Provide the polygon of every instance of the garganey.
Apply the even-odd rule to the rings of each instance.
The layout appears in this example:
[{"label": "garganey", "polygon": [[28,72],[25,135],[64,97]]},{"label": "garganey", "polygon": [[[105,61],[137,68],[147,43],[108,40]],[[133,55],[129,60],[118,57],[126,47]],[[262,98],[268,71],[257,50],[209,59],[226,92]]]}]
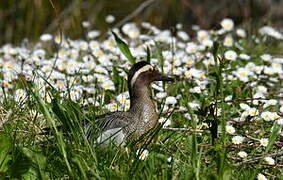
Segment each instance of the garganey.
[{"label": "garganey", "polygon": [[121,144],[125,142],[130,139],[134,139],[139,137],[147,132],[151,129],[154,128],[158,121],[159,116],[156,110],[155,102],[152,100],[151,95],[150,84],[155,81],[173,81],[173,79],[160,73],[157,69],[145,61],[141,61],[133,65],[128,74],[128,86],[130,98],[130,107],[128,111],[120,111],[107,113],[99,116],[95,119],[95,123],[101,131],[101,133],[95,135],[93,132],[95,132],[95,127],[91,122],[87,123],[85,127],[87,139],[91,142],[99,143],[104,144],[109,144],[109,140],[113,141],[116,144]]}]

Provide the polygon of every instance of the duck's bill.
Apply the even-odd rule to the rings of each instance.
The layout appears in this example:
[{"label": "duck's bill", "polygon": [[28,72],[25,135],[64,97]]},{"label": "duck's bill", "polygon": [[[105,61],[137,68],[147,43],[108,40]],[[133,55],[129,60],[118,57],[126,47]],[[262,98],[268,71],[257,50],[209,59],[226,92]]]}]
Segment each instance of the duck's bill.
[{"label": "duck's bill", "polygon": [[156,76],[156,81],[174,81],[174,79],[168,76],[162,74],[158,74],[157,78]]}]

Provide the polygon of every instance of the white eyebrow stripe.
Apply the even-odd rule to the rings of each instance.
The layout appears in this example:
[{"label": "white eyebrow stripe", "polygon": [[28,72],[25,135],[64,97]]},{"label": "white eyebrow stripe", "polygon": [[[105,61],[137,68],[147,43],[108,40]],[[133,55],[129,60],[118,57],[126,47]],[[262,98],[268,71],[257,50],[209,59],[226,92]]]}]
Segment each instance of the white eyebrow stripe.
[{"label": "white eyebrow stripe", "polygon": [[140,74],[149,70],[153,70],[153,67],[151,65],[147,65],[141,68],[136,72],[131,80],[131,86],[132,88],[134,84]]}]

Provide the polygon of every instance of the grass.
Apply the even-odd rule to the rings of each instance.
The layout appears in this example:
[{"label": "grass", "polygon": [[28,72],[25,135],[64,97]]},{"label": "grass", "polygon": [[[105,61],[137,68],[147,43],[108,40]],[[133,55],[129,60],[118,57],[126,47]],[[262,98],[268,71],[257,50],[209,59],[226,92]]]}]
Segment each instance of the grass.
[{"label": "grass", "polygon": [[[260,113],[266,111],[278,112],[279,104],[264,108],[263,104],[254,104],[248,99],[252,98],[256,88],[249,84],[255,82],[268,88],[269,92],[266,96],[267,99],[280,99],[278,95],[282,90],[282,81],[276,73],[263,78],[250,77],[249,82],[243,82],[238,79],[227,80],[227,75],[231,75],[234,70],[246,65],[247,61],[240,60],[230,61],[222,57],[227,50],[234,49],[238,54],[246,53],[252,56],[250,62],[254,62],[258,65],[268,65],[268,63],[261,60],[260,55],[270,53],[275,55],[281,52],[283,46],[274,39],[266,40],[259,35],[260,44],[247,38],[239,41],[242,51],[236,47],[226,47],[221,44],[221,38],[210,48],[204,49],[201,53],[210,52],[214,57],[214,65],[204,66],[202,59],[197,61],[193,66],[200,69],[206,69],[206,75],[209,81],[205,88],[207,93],[193,93],[188,91],[196,85],[196,81],[181,75],[174,75],[177,81],[172,85],[163,85],[170,96],[176,97],[181,95],[172,112],[163,113],[160,115],[174,122],[169,128],[163,128],[164,123],[160,123],[157,127],[145,135],[151,141],[142,141],[130,142],[124,147],[118,147],[113,144],[106,148],[93,147],[92,143],[87,141],[83,135],[83,124],[85,120],[92,121],[97,115],[110,111],[104,106],[126,90],[125,86],[126,82],[125,77],[120,73],[126,68],[121,66],[121,63],[133,64],[137,59],[132,54],[128,45],[113,32],[119,48],[129,62],[113,61],[113,67],[108,68],[108,75],[114,83],[115,90],[106,90],[97,79],[92,81],[94,94],[83,92],[78,99],[73,99],[71,93],[74,86],[71,82],[71,77],[77,78],[73,82],[80,82],[83,86],[87,86],[88,82],[81,81],[83,75],[79,73],[66,73],[65,80],[67,82],[65,91],[55,86],[53,80],[39,73],[41,69],[35,66],[33,80],[18,75],[12,82],[13,88],[2,87],[2,93],[0,115],[1,121],[0,128],[0,179],[7,179],[168,179],[255,179],[260,172],[270,179],[282,179],[282,144],[282,136],[278,136],[282,128],[276,121],[265,121],[257,114],[258,120],[254,120],[252,116],[245,117],[244,121],[238,122],[232,120],[242,115],[239,104],[244,103],[256,108]],[[174,55],[176,44],[157,43],[154,45],[148,46],[146,50],[147,54],[144,58],[148,61],[152,59],[157,59],[159,67],[164,73],[167,60],[163,52],[170,50]],[[233,144],[231,140],[236,134],[247,138],[241,144]],[[272,155],[277,162],[273,165],[268,165],[262,158]],[[270,139],[267,147],[260,146],[258,140],[263,137]],[[226,126],[232,123],[236,130],[234,134],[226,133]],[[24,89],[27,93],[18,99],[15,93],[17,89]],[[36,79],[41,79],[45,85],[46,94],[42,95],[41,86]],[[242,159],[236,154],[242,150],[248,153],[248,157]],[[164,99],[158,101],[159,110],[167,106]],[[200,104],[199,108],[194,109],[189,104],[197,100]],[[90,96],[98,105],[84,103]],[[42,132],[47,126],[51,130],[50,135]],[[85,52],[80,52],[78,58],[81,63]],[[280,80],[271,84],[269,78],[277,78]],[[5,79],[5,72],[2,68],[2,83]],[[226,100],[227,95],[232,95],[232,100]],[[149,151],[148,156],[142,153],[145,149]],[[141,155],[145,156],[144,160],[140,159]],[[59,129],[58,124],[64,127]],[[176,57],[170,59],[174,62]],[[59,70],[53,67],[55,72]],[[158,92],[153,90],[154,95]],[[52,97],[49,101],[48,96]]]}]

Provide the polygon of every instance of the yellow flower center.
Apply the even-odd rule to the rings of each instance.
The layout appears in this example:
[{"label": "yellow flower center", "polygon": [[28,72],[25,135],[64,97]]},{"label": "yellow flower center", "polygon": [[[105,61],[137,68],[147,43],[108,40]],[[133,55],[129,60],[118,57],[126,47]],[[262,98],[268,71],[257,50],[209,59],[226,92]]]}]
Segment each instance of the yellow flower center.
[{"label": "yellow flower center", "polygon": [[241,77],[242,76],[246,76],[247,74],[247,72],[243,71],[244,72],[240,72]]}]

